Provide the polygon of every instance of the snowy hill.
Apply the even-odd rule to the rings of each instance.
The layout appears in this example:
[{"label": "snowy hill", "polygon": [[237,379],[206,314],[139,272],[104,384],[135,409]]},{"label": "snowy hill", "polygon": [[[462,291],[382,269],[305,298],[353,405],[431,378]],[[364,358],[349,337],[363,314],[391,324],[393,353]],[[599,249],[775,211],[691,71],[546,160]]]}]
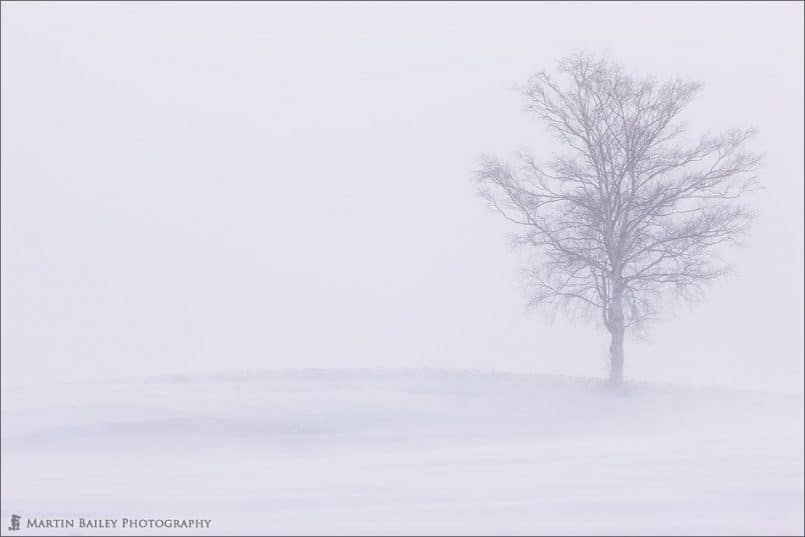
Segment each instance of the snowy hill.
[{"label": "snowy hill", "polygon": [[[211,518],[210,534],[803,534],[803,396],[637,384],[617,393],[594,379],[476,372],[413,370],[286,370],[179,376],[12,388],[4,391],[2,413],[2,531],[12,513],[38,518]],[[74,528],[36,532],[97,535],[128,532]]]}]

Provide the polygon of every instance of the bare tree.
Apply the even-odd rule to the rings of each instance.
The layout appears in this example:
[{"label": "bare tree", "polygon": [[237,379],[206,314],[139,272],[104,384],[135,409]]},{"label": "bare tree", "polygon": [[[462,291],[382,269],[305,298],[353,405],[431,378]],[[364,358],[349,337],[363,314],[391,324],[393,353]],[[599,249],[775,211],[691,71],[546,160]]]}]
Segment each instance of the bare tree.
[{"label": "bare tree", "polygon": [[759,156],[744,149],[752,130],[735,130],[687,143],[679,116],[700,89],[697,83],[679,80],[664,81],[628,76],[617,64],[580,53],[559,61],[557,79],[542,71],[531,78],[524,90],[528,110],[545,122],[565,150],[544,165],[523,154],[516,166],[494,158],[485,158],[474,178],[480,195],[500,214],[523,228],[515,242],[532,247],[537,254],[528,271],[534,284],[531,305],[551,305],[565,311],[579,309],[600,318],[610,335],[610,380],[619,384],[623,381],[624,335],[626,329],[639,329],[656,318],[666,298],[692,298],[700,295],[703,284],[725,273],[728,267],[719,257],[720,245],[738,242],[746,232],[754,213],[740,204],[741,195],[754,187]]}]

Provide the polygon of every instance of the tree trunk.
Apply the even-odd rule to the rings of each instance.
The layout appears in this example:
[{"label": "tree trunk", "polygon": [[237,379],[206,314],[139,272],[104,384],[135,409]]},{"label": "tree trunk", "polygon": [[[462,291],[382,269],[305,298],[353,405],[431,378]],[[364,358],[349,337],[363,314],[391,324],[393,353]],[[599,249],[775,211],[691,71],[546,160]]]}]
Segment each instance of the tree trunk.
[{"label": "tree trunk", "polygon": [[613,328],[610,333],[611,334],[610,353],[610,380],[612,384],[619,385],[623,383],[623,368],[624,354],[623,349],[624,331],[622,325],[620,330]]},{"label": "tree trunk", "polygon": [[608,314],[608,329],[611,335],[610,352],[610,380],[613,385],[620,385],[623,381],[624,353],[624,320],[622,304],[622,287],[617,281],[613,286],[613,290],[610,307]]}]

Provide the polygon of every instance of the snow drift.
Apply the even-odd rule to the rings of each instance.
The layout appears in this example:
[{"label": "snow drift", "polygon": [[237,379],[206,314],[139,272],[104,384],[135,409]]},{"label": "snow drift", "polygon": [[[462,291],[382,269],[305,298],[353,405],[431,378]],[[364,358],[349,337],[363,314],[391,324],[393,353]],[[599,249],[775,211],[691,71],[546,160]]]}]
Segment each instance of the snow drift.
[{"label": "snow drift", "polygon": [[[795,395],[637,384],[615,392],[597,379],[459,371],[395,370],[285,370],[149,378],[10,388],[2,396],[2,531],[12,514],[41,518],[131,518],[210,519],[212,534],[803,534],[803,397]],[[37,530],[37,534],[139,534],[147,530],[78,529]],[[176,529],[152,531],[180,535],[201,531]]]}]

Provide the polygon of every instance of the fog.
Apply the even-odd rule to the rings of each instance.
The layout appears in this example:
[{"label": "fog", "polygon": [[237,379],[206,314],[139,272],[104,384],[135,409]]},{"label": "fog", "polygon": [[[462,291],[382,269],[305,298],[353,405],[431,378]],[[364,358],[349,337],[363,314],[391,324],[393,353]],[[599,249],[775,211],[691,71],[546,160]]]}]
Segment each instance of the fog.
[{"label": "fog", "polygon": [[[30,520],[210,519],[203,532],[170,528],[171,534],[585,534],[803,534],[803,5],[799,3],[50,3],[2,4],[2,532],[18,523],[41,534],[164,534],[165,529],[30,527]],[[545,161],[561,148],[528,113],[515,87],[569,53],[585,50],[619,61],[629,73],[697,79],[705,88],[684,116],[693,135],[755,126],[759,133],[753,149],[766,154],[759,176],[763,188],[748,199],[759,215],[747,243],[727,254],[735,272],[714,284],[699,303],[668,308],[646,341],[626,340],[624,386],[607,383],[609,336],[601,326],[526,311],[521,254],[510,249],[511,227],[476,196],[471,179],[484,153],[506,158],[525,148]]]},{"label": "fog", "polygon": [[756,148],[766,155],[759,179],[766,188],[751,198],[760,215],[747,245],[731,253],[736,272],[710,289],[705,300],[657,325],[647,342],[626,341],[626,376],[633,380],[802,392],[803,370],[803,8],[801,4],[567,4],[473,3],[469,4],[169,3],[6,3],[2,21],[2,386],[67,380],[231,370],[295,368],[446,368],[605,376],[608,338],[602,328],[526,312],[517,256],[508,247],[509,228],[476,198],[469,180],[482,152],[507,156],[524,147],[547,159],[558,148],[541,125],[526,113],[514,86],[569,52],[585,49],[606,54],[633,72],[700,80],[705,89],[685,115],[693,134],[754,125],[759,132]]}]

